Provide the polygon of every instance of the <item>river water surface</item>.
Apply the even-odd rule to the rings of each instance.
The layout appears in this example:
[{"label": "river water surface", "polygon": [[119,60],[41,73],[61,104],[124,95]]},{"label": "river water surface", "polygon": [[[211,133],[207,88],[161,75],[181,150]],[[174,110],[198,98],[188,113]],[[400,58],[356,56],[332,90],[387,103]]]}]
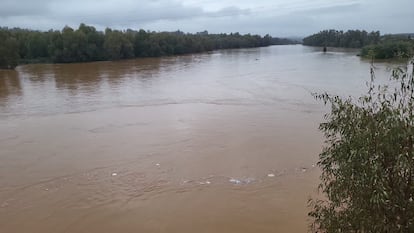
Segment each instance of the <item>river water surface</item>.
[{"label": "river water surface", "polygon": [[[87,233],[116,232],[224,232],[305,232],[309,223],[307,217],[307,201],[310,196],[315,196],[320,172],[315,165],[324,140],[317,128],[327,110],[321,103],[314,100],[310,93],[324,91],[344,95],[362,93],[369,76],[369,63],[358,58],[355,51],[337,51],[322,53],[321,49],[297,45],[220,51],[185,56],[76,64],[41,64],[20,66],[14,71],[0,71],[0,232],[54,232],[83,232]],[[387,79],[386,64],[378,64],[376,70],[378,79]]]}]

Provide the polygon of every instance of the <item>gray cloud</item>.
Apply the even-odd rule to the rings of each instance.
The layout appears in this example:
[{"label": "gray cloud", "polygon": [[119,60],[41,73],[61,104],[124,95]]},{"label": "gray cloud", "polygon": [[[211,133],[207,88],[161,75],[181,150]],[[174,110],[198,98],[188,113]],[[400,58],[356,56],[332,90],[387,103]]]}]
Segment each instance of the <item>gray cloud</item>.
[{"label": "gray cloud", "polygon": [[317,6],[316,8],[303,10],[298,11],[298,12],[306,14],[318,15],[323,14],[340,14],[346,12],[351,12],[355,13],[355,11],[359,11],[361,9],[361,5],[360,3],[350,2],[351,3],[346,3],[342,5],[326,6]]},{"label": "gray cloud", "polygon": [[50,0],[44,1],[33,1],[21,2],[13,0],[0,0],[0,17],[2,18],[7,17],[18,16],[39,15],[45,14],[43,15],[45,15],[50,13],[48,8],[47,7],[47,6],[50,2]]},{"label": "gray cloud", "polygon": [[217,11],[210,12],[203,15],[202,16],[220,17],[233,16],[239,16],[252,14],[250,9],[243,9],[233,6],[229,6],[231,7],[226,7],[221,9]]},{"label": "gray cloud", "polygon": [[[177,2],[166,0],[151,1],[142,3],[127,0],[119,4],[115,1],[104,1],[100,3],[98,9],[95,4],[91,4],[85,7],[79,8],[75,7],[81,2],[73,1],[68,8],[66,3],[61,2],[53,4],[53,9],[68,20],[72,20],[74,17],[83,20],[90,20],[94,23],[107,24],[127,23],[131,21],[140,21],[145,22],[157,20],[173,20],[187,18],[191,18],[204,13],[201,7],[187,7]],[[64,7],[68,10],[58,10]]]},{"label": "gray cloud", "polygon": [[125,0],[15,0],[0,0],[0,20],[1,26],[18,27],[46,30],[51,28],[60,29],[67,25],[76,27],[82,22],[93,25],[99,29],[110,27],[122,29],[128,28],[157,30],[181,30],[191,32],[206,30],[213,32],[233,32],[265,34],[269,33],[276,36],[305,35],[325,29],[332,28],[344,30],[353,29],[379,30],[384,33],[409,32],[413,30],[411,25],[414,20],[414,15],[411,11],[414,7],[414,0],[395,0],[391,2],[387,0],[319,0],[310,1],[306,0],[264,0],[260,1],[240,0],[157,0],[147,1]]}]

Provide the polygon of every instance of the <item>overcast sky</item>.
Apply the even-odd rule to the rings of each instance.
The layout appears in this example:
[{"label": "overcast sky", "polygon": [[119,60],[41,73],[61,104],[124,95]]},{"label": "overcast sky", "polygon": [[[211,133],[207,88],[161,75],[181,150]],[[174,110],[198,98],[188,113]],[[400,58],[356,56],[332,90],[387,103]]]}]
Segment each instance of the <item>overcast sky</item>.
[{"label": "overcast sky", "polygon": [[263,34],[269,33],[274,36],[305,36],[326,29],[339,29],[344,30],[351,29],[380,30],[382,34],[387,33],[414,32],[414,0],[150,0],[146,1],[140,0],[0,0],[0,26],[19,27],[44,30],[52,29],[61,29],[66,25],[77,28],[79,24],[83,22],[96,27],[101,30],[107,27],[122,29],[128,28],[161,31],[168,31],[179,30],[187,32],[196,32],[206,30],[213,33],[222,32],[233,32]]}]

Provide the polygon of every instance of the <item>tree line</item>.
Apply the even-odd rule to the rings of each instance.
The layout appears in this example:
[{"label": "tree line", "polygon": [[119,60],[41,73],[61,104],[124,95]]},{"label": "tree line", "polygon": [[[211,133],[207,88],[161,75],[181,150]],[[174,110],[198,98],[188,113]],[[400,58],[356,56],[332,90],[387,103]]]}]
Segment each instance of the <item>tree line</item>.
[{"label": "tree line", "polygon": [[82,23],[77,30],[67,26],[60,30],[50,30],[45,32],[18,28],[0,28],[0,68],[13,68],[21,63],[51,62],[56,63],[85,62],[91,61],[114,60],[141,57],[153,57],[204,52],[220,49],[239,48],[246,48],[267,46],[275,44],[291,44],[296,42],[287,39],[273,38],[269,35],[262,36],[249,34],[243,35],[237,33],[223,34],[210,34],[206,31],[192,34],[179,31],[173,32],[154,32],[142,30],[115,30],[108,28],[104,31],[98,31],[95,27],[86,25]]},{"label": "tree line", "polygon": [[349,30],[345,32],[336,30],[325,30],[304,38],[302,43],[305,45],[314,46],[333,47],[356,48],[362,48],[360,55],[364,57],[378,59],[401,58],[411,58],[414,54],[414,40],[412,39],[410,34],[385,35],[381,36],[379,31],[367,32],[363,30]]},{"label": "tree line", "polygon": [[373,44],[377,44],[380,40],[380,31],[373,31],[369,33],[364,30],[349,30],[345,32],[331,29],[332,30],[324,30],[317,33],[304,38],[303,43],[304,45],[315,46],[335,47],[354,48],[361,48],[367,45]]}]

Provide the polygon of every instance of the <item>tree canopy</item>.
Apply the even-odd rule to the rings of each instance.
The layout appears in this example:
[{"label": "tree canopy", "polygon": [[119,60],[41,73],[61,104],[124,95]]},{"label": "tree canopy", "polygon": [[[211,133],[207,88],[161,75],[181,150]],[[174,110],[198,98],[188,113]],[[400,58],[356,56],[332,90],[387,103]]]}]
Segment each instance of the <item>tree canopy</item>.
[{"label": "tree canopy", "polygon": [[17,66],[19,60],[18,47],[18,42],[14,36],[9,32],[0,30],[0,68],[3,68],[8,69],[13,68]]},{"label": "tree canopy", "polygon": [[122,30],[115,30],[108,28],[103,32],[96,30],[93,26],[89,26],[82,23],[77,30],[67,26],[60,31],[56,30],[50,30],[46,32],[15,28],[0,28],[0,68],[13,68],[19,63],[48,62],[62,63],[95,61],[106,60],[114,60],[138,57],[152,57],[174,55],[203,52],[220,49],[239,48],[245,48],[267,46],[274,44],[291,44],[297,42],[286,39],[274,38],[268,35],[264,36],[247,34],[243,35],[238,33],[222,34],[210,34],[206,31],[201,32],[194,34],[184,33],[180,31],[172,32],[154,32],[142,30],[137,31],[132,29]]},{"label": "tree canopy", "polygon": [[414,56],[414,40],[407,36],[395,36],[387,35],[382,37],[380,43],[366,46],[361,50],[361,56],[371,58],[382,59],[399,58],[403,58],[405,59]]},{"label": "tree canopy", "polygon": [[374,31],[369,33],[363,30],[349,30],[345,32],[331,29],[322,31],[304,38],[303,43],[304,45],[315,46],[333,47],[356,48],[362,48],[360,55],[367,58],[381,59],[400,58],[411,58],[414,54],[414,41],[411,37],[411,34],[405,34],[387,35],[381,36],[379,31]]},{"label": "tree canopy", "polygon": [[380,41],[380,31],[374,31],[369,33],[364,30],[349,30],[345,32],[331,29],[332,30],[325,30],[315,34],[308,36],[303,39],[303,45],[318,46],[336,47],[355,48],[361,48],[367,45],[376,44]]}]

